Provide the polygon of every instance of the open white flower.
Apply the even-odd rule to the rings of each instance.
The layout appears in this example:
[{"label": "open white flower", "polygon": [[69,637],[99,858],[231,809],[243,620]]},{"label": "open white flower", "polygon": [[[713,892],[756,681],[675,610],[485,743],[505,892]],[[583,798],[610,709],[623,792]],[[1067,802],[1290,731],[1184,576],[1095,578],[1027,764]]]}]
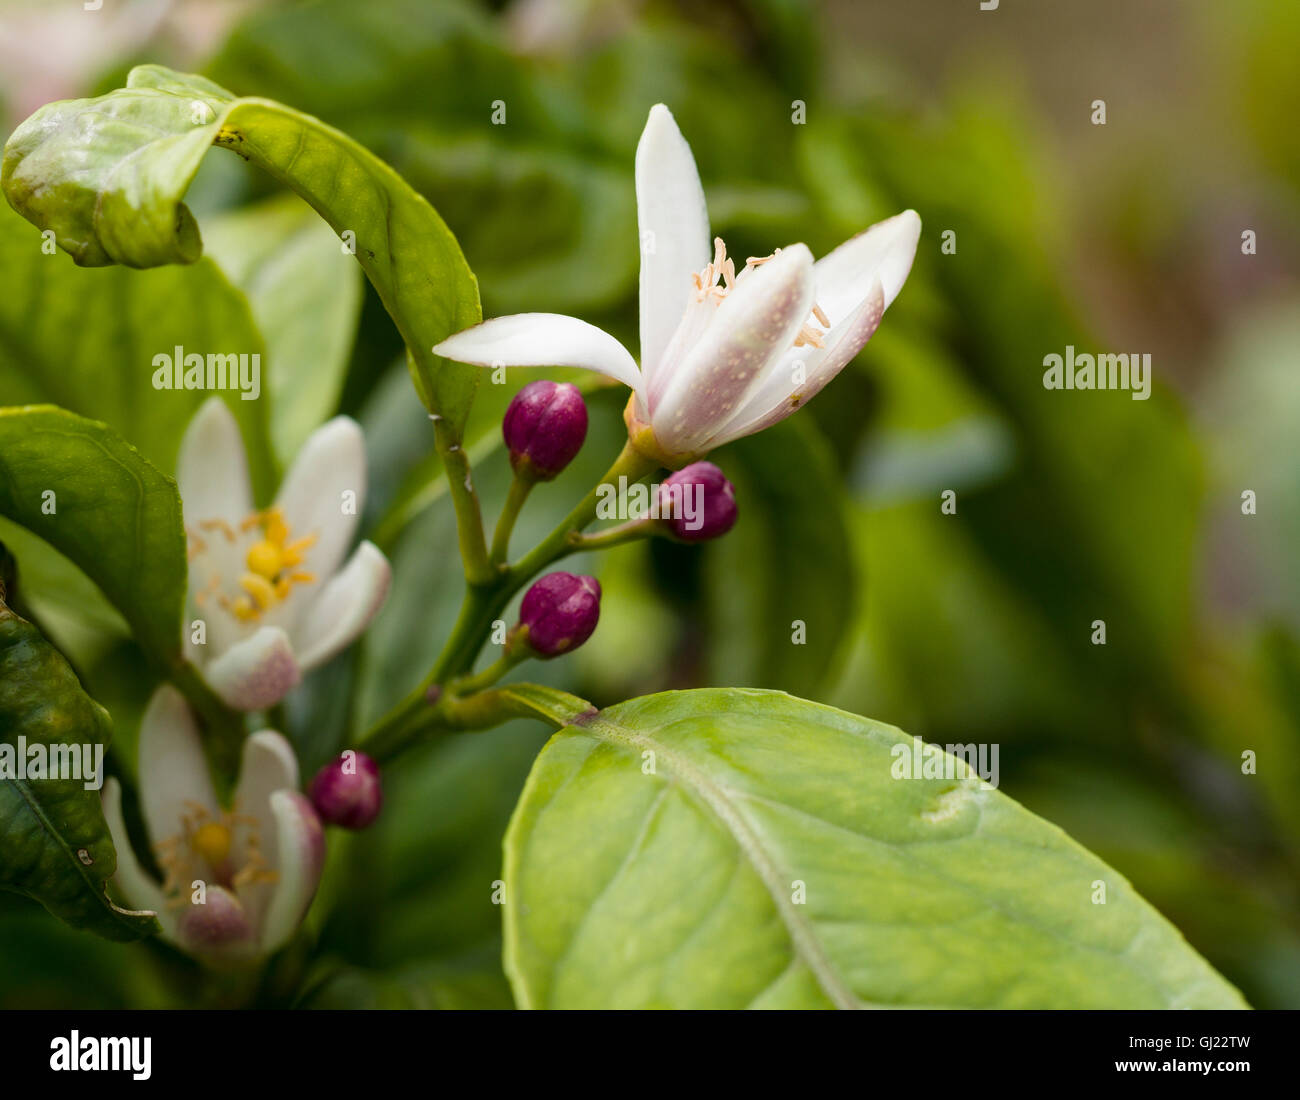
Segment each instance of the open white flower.
[{"label": "open white flower", "polygon": [[186,631],[187,655],[226,703],[240,710],[257,710],[275,704],[300,681],[302,673],[325,662],[355,639],[378,611],[386,595],[392,573],[385,557],[372,543],[363,541],[344,565],[342,560],[351,542],[363,502],[366,478],[364,441],[358,424],[343,416],[330,421],[310,435],[282,483],[274,505],[262,511],[254,510],[244,447],[236,421],[220,398],[206,401],[187,428],[180,450],[177,474],[189,544],[189,619],[204,622],[207,636],[201,645]]},{"label": "open white flower", "polygon": [[629,385],[634,392],[625,415],[631,440],[642,452],[670,466],[681,466],[723,443],[760,431],[791,414],[824,387],[866,343],[902,287],[912,265],[922,223],[911,210],[872,226],[815,263],[807,247],[797,243],[766,257],[750,258],[738,274],[720,239],[711,240],[704,195],[691,151],[666,106],[652,108],[636,154],[636,187],[641,245],[640,294],[641,367],[613,336],[577,318],[536,312],[493,319],[451,336],[433,349],[443,356],[483,366],[572,366],[594,370]]},{"label": "open white flower", "polygon": [[253,958],[273,952],[290,940],[314,896],[322,870],[324,851],[323,827],[309,801],[298,790],[298,767],[292,748],[282,735],[270,729],[251,735],[244,744],[241,772],[230,809],[223,807],[215,796],[194,716],[182,696],[168,685],[154,693],[143,717],[138,751],[141,811],[155,859],[165,877],[161,884],[142,868],[132,849],[121,809],[121,788],[115,779],[106,780],[103,797],[105,815],[117,854],[116,889],[130,906],[157,913],[164,937],[191,955],[219,959]]}]

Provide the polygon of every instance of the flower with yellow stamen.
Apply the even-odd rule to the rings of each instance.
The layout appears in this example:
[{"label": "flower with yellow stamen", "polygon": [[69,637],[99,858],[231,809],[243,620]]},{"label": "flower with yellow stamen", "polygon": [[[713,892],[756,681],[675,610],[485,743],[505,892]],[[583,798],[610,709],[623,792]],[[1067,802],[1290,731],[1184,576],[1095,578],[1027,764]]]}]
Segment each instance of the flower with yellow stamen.
[{"label": "flower with yellow stamen", "polygon": [[120,785],[107,779],[103,793],[104,812],[118,857],[113,887],[129,905],[156,913],[165,938],[193,956],[221,961],[259,957],[279,949],[293,934],[314,895],[323,864],[324,844],[321,822],[308,800],[298,791],[297,760],[284,736],[266,729],[246,739],[238,782],[229,808],[215,796],[194,716],[178,691],[166,685],[155,692],[142,718],[139,748],[141,813],[163,881],[146,872],[135,856],[122,814]]},{"label": "flower with yellow stamen", "polygon": [[298,683],[303,672],[324,662],[353,640],[376,613],[386,594],[391,571],[385,558],[373,544],[363,541],[345,563],[363,502],[366,476],[364,446],[359,427],[347,417],[336,418],[311,435],[287,474],[274,503],[266,509],[253,508],[245,453],[237,424],[222,400],[213,397],[202,407],[186,431],[178,463],[178,477],[189,538],[191,629],[186,633],[187,655],[225,702],[241,710],[263,709],[277,702]]}]

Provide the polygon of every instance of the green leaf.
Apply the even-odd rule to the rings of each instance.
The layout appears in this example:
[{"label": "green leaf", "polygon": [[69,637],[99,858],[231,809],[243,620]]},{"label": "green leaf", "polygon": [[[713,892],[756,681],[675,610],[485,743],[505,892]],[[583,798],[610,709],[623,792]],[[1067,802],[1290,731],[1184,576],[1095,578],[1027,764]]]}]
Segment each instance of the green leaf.
[{"label": "green leaf", "polygon": [[[154,915],[120,909],[108,899],[104,886],[116,871],[116,855],[96,790],[87,786],[96,779],[102,783],[103,750],[112,736],[108,713],[86,695],[67,662],[31,624],[6,607],[0,590],[0,745],[10,748],[0,782],[0,887],[29,895],[67,923],[117,941],[134,941],[158,930]],[[34,764],[31,749],[42,746],[42,775],[25,774]],[[75,777],[63,774],[75,753],[77,763]],[[93,755],[87,774],[84,749],[89,746]],[[56,767],[62,777],[49,778]],[[48,758],[57,752],[58,762]]]},{"label": "green leaf", "polygon": [[[892,727],[776,692],[727,689],[664,693],[632,700],[586,718],[555,708],[572,723],[554,736],[537,760],[506,837],[506,965],[518,1003],[531,1007],[830,1007],[835,1006],[1241,1008],[1245,1002],[1118,873],[935,748],[932,758],[952,765],[953,778],[892,778],[891,769],[919,743]],[[1099,882],[1105,884],[1105,904],[1094,904]]]},{"label": "green leaf", "polygon": [[457,435],[469,410],[478,380],[478,369],[441,360],[430,349],[445,336],[480,320],[477,285],[454,238],[437,213],[388,166],[354,141],[318,120],[269,100],[235,97],[209,80],[146,64],[131,71],[126,88],[101,97],[48,104],[19,127],[5,147],[2,185],[11,204],[37,227],[54,230],[55,240],[83,267],[120,263],[134,268],[194,262],[203,250],[196,221],[181,201],[209,146],[218,143],[261,167],[303,197],[345,241],[355,241],[355,254],[409,347],[416,388],[429,411],[442,416]]},{"label": "green leaf", "polygon": [[164,667],[179,659],[187,567],[181,504],[176,485],[106,425],[47,405],[0,409],[0,513],[40,537],[79,566],[126,619],[142,648]]},{"label": "green leaf", "polygon": [[[193,413],[212,394],[198,390],[156,390],[153,385],[156,354],[174,355],[178,346],[187,353],[263,355],[265,348],[247,301],[210,259],[202,259],[191,266],[147,271],[79,269],[5,205],[0,203],[0,405],[50,403],[109,424],[164,472],[173,472],[181,438]],[[223,395],[241,427],[256,488],[264,497],[274,485],[262,401],[246,401],[231,391]]]},{"label": "green leaf", "polygon": [[362,293],[360,270],[327,226],[300,199],[283,196],[221,216],[205,226],[208,253],[246,294],[267,346],[271,438],[279,465],[287,467],[310,433],[333,413],[338,404],[360,312]]}]

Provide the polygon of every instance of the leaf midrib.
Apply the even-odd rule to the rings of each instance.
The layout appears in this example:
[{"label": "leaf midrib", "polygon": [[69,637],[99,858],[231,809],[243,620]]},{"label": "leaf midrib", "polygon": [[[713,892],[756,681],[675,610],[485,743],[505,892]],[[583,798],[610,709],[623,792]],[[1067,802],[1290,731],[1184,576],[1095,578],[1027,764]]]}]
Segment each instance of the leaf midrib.
[{"label": "leaf midrib", "polygon": [[577,728],[579,732],[593,736],[624,749],[637,750],[648,749],[665,762],[678,780],[726,829],[767,891],[790,939],[795,954],[808,968],[825,994],[837,1008],[852,1009],[875,1007],[860,1000],[839,974],[818,939],[812,926],[798,911],[788,897],[779,868],[725,788],[712,780],[682,757],[652,737],[616,723],[602,715]]}]

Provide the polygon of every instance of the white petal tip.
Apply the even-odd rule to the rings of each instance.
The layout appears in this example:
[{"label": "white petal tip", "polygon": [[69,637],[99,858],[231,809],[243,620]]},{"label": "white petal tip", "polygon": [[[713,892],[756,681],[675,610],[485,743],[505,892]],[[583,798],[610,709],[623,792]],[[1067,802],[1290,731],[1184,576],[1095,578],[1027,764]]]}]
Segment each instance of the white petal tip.
[{"label": "white petal tip", "polygon": [[363,541],[343,568],[321,592],[296,630],[298,663],[303,672],[313,669],[334,656],[361,634],[383,605],[391,583],[391,567],[385,555],[371,542]]},{"label": "white petal tip", "polygon": [[300,682],[301,672],[286,633],[277,627],[263,627],[250,637],[230,648],[207,667],[204,678],[228,706],[244,711],[264,709],[278,702]]},{"label": "white petal tip", "polygon": [[297,791],[281,790],[270,795],[270,808],[276,822],[276,842],[279,877],[262,927],[262,949],[265,954],[275,951],[290,939],[305,915],[316,893],[324,863],[325,847],[324,832],[319,818],[309,800]]}]

